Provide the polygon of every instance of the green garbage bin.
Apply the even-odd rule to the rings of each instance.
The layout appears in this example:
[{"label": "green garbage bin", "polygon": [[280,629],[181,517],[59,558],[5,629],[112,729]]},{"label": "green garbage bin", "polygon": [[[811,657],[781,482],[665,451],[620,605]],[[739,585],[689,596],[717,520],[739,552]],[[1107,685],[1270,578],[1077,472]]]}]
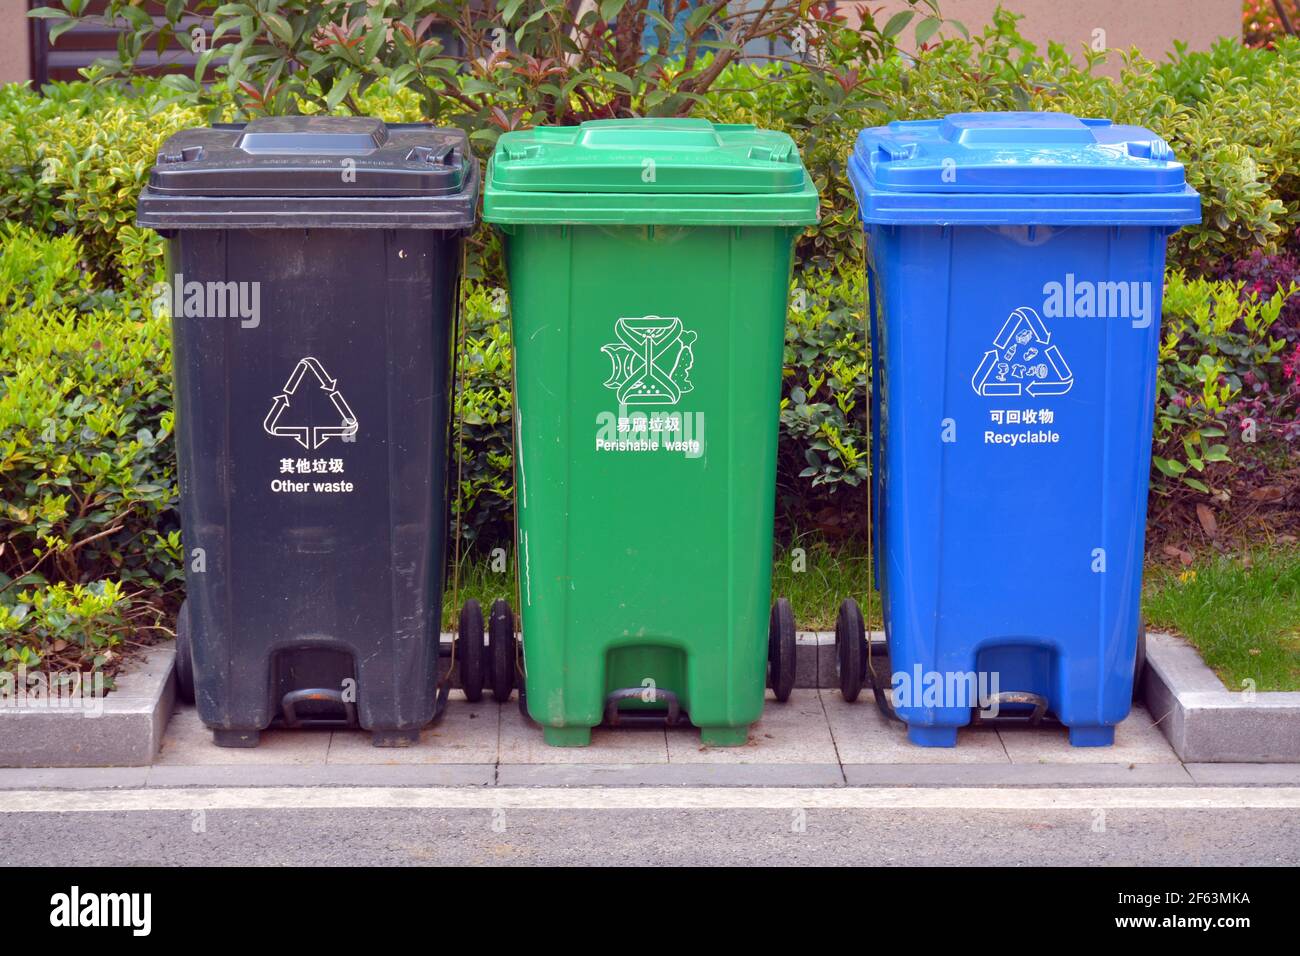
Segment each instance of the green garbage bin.
[{"label": "green garbage bin", "polygon": [[488,174],[483,217],[504,233],[516,364],[516,494],[526,708],[551,745],[586,746],[593,726],[643,719],[690,719],[708,745],[740,745],[762,710],[769,659],[778,696],[786,697],[793,682],[794,624],[784,603],[769,618],[776,460],[784,330],[794,239],[817,215],[817,194],[791,139],[783,133],[683,119],[609,120],[507,133],[497,143]]}]

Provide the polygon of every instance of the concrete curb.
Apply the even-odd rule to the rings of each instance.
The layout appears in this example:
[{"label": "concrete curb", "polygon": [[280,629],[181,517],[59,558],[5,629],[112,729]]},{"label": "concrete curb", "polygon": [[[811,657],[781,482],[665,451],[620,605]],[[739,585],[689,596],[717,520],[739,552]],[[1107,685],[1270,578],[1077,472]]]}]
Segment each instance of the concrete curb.
[{"label": "concrete curb", "polygon": [[1190,644],[1169,634],[1147,633],[1147,666],[1143,680],[1143,697],[1150,714],[1166,736],[1179,759],[1188,764],[1243,763],[1300,763],[1300,692],[1256,692],[1251,699],[1227,689]]},{"label": "concrete curb", "polygon": [[173,674],[174,650],[168,646],[151,648],[134,661],[130,670],[117,680],[117,689],[102,698],[102,712],[95,716],[81,711],[46,706],[0,707],[0,767],[25,768],[108,767],[148,767],[159,750],[175,698]]},{"label": "concrete curb", "polygon": [[1298,782],[1292,767],[1281,765],[1198,765],[1195,771],[1177,764],[995,764],[776,764],[513,764],[349,765],[303,766],[274,765],[158,766],[150,768],[68,768],[36,770],[0,770],[0,791],[218,788],[231,787],[775,787],[791,788],[866,787],[1039,787],[1286,786]]},{"label": "concrete curb", "polygon": [[105,768],[0,769],[0,791],[218,788],[223,787],[647,787],[960,787],[1111,787],[1212,786],[1257,787],[1300,786],[1300,766],[1283,764],[1009,764],[987,765],[949,764],[752,764],[579,764],[575,765],[521,764],[335,765],[317,766],[263,765],[173,766]]}]

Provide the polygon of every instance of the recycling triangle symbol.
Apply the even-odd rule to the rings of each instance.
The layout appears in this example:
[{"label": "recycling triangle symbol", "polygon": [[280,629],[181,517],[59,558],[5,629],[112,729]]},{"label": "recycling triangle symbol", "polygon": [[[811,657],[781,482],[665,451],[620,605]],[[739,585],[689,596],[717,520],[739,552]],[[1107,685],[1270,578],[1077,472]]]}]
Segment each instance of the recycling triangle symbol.
[{"label": "recycling triangle symbol", "polygon": [[971,380],[974,391],[980,396],[1063,395],[1072,390],[1073,374],[1059,348],[1051,343],[1051,335],[1039,315],[1032,308],[1024,307],[1012,312],[993,341],[994,348],[986,351]]},{"label": "recycling triangle symbol", "polygon": [[[264,429],[269,435],[292,438],[305,449],[319,449],[330,437],[339,437],[345,442],[354,441],[359,427],[357,419],[337,386],[337,380],[331,377],[316,358],[308,356],[300,360],[285,383],[282,392],[274,396],[270,409],[263,423]],[[338,421],[328,425],[280,425],[284,412],[291,407],[291,399],[302,385],[307,373],[311,372],[316,384],[325,394],[338,417]]]}]

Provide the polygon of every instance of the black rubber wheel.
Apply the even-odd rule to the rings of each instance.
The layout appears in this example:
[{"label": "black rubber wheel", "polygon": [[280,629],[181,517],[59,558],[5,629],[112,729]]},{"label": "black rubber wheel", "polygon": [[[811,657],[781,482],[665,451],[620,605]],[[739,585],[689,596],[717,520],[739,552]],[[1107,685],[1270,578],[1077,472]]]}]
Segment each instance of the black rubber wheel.
[{"label": "black rubber wheel", "polygon": [[796,632],[793,612],[788,600],[779,597],[772,608],[769,631],[769,683],[778,702],[787,701],[794,687],[796,655]]},{"label": "black rubber wheel", "polygon": [[178,613],[175,648],[176,653],[175,666],[176,694],[184,703],[195,704],[195,693],[191,633],[188,606],[188,601],[183,601]]},{"label": "black rubber wheel", "polygon": [[488,654],[491,674],[490,685],[494,699],[501,704],[509,700],[514,687],[516,652],[513,613],[507,601],[498,598],[493,604],[489,615],[488,638]]},{"label": "black rubber wheel", "polygon": [[1146,664],[1147,641],[1145,620],[1140,620],[1137,637],[1132,696],[1132,701],[1137,702],[1141,696],[1142,680]]},{"label": "black rubber wheel", "polygon": [[475,599],[468,599],[460,612],[456,657],[462,691],[469,702],[477,702],[482,699],[484,684],[484,623],[480,603]]},{"label": "black rubber wheel", "polygon": [[865,623],[859,607],[854,599],[848,598],[842,602],[837,616],[835,632],[837,659],[837,671],[841,693],[844,700],[851,703],[858,699],[864,683],[866,660],[866,632]]},{"label": "black rubber wheel", "polygon": [[518,700],[519,712],[525,721],[533,721],[528,708],[526,692],[526,684],[522,675],[519,675],[519,688],[517,696]]}]

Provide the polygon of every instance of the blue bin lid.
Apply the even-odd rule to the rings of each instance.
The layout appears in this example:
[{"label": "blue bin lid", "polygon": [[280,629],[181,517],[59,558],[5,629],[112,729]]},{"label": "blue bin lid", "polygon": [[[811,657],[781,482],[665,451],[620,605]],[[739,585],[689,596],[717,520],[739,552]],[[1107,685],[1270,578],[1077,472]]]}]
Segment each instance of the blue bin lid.
[{"label": "blue bin lid", "polygon": [[953,113],[941,120],[901,121],[861,131],[848,167],[864,222],[896,224],[1047,224],[1177,226],[1200,221],[1200,196],[1185,183],[1184,169],[1166,142],[1148,129],[1054,112]]}]

